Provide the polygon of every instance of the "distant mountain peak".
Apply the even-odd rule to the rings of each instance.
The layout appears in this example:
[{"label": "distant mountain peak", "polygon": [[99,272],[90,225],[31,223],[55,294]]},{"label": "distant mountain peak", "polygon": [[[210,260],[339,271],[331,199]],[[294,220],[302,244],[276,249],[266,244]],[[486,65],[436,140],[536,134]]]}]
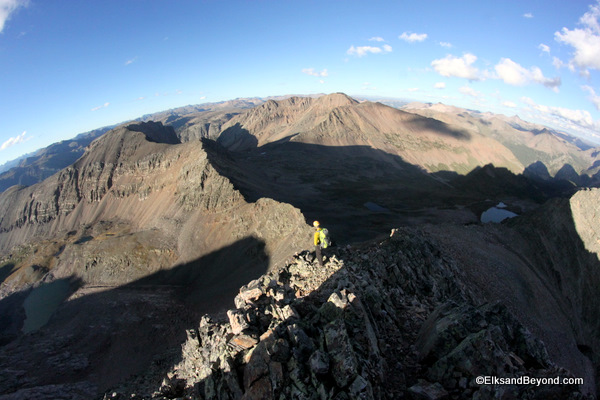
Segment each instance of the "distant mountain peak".
[{"label": "distant mountain peak", "polygon": [[334,93],[323,96],[316,99],[315,104],[317,104],[325,107],[332,108],[351,105],[358,104],[358,101],[343,93]]}]

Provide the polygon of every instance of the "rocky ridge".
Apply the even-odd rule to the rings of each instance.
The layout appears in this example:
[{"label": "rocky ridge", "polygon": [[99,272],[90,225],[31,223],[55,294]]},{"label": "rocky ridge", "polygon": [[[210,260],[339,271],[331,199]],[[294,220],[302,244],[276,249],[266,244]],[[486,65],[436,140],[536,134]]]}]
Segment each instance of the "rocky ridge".
[{"label": "rocky ridge", "polygon": [[197,328],[187,331],[188,338],[182,347],[182,360],[166,373],[154,368],[145,376],[109,391],[104,398],[269,399],[484,399],[507,398],[532,399],[584,399],[578,385],[485,385],[475,380],[479,376],[494,376],[502,378],[570,378],[573,374],[553,363],[543,345],[502,304],[477,302],[467,285],[458,263],[447,254],[441,253],[436,239],[416,229],[393,229],[390,239],[331,251],[324,267],[319,267],[310,252],[299,253],[280,269],[269,273],[241,288],[233,307],[224,319],[203,317]]}]

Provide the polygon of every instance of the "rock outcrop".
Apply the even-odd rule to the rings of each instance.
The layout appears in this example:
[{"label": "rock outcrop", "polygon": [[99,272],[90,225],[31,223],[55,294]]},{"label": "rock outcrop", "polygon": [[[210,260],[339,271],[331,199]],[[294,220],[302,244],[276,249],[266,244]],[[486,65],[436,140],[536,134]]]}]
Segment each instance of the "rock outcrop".
[{"label": "rock outcrop", "polygon": [[[150,374],[108,392],[105,397],[240,399],[382,399],[391,398],[440,399],[476,399],[513,398],[545,399],[550,398],[583,399],[578,385],[547,385],[537,386],[535,382],[572,378],[573,374],[553,363],[543,345],[503,305],[496,303],[477,304],[465,282],[458,264],[447,254],[441,253],[435,239],[415,230],[401,229],[392,231],[392,237],[381,242],[330,252],[325,267],[319,268],[312,253],[299,253],[281,269],[269,273],[241,288],[235,300],[235,308],[228,311],[225,320],[204,317],[196,328],[188,331],[188,338],[182,347],[182,360],[163,376]],[[530,379],[530,384],[495,385],[477,380],[478,376],[485,377]]]}]

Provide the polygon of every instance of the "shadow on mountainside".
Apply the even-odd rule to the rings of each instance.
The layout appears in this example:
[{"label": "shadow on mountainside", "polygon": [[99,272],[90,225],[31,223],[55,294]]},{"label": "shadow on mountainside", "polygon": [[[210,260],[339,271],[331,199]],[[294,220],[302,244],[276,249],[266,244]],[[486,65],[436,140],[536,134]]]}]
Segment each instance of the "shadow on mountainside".
[{"label": "shadow on mountainside", "polygon": [[[446,199],[452,197],[451,188],[428,175],[420,168],[405,162],[401,158],[367,146],[328,146],[295,142],[288,139],[282,140],[243,152],[230,151],[211,141],[204,141],[209,159],[216,170],[230,180],[248,202],[253,202],[262,197],[266,197],[293,205],[301,210],[311,224],[313,219],[326,220],[334,235],[342,242],[364,240],[387,231],[393,226],[406,224],[406,217],[412,217],[426,207],[446,206]],[[364,203],[373,203],[392,211],[384,214],[369,210]],[[388,223],[381,222],[384,215]]]},{"label": "shadow on mountainside", "polygon": [[235,125],[226,129],[222,132],[220,134],[216,141],[220,145],[233,151],[249,150],[258,147],[258,139],[247,130],[242,127],[240,123],[236,123]]},{"label": "shadow on mountainside", "polygon": [[9,263],[0,267],[0,284],[2,284],[7,277],[12,273],[15,266],[15,264],[13,263]]},{"label": "shadow on mountainside", "polygon": [[453,129],[447,124],[437,119],[420,116],[416,116],[406,121],[407,126],[411,128],[411,130],[418,131],[431,131],[457,139],[467,141],[471,139],[471,134],[464,130]]},{"label": "shadow on mountainside", "polygon": [[[188,330],[181,363],[168,373],[160,385],[152,387],[142,377],[115,388],[118,398],[147,397],[154,393],[155,398],[258,399],[285,398],[421,398],[488,399],[501,398],[556,399],[581,399],[579,392],[595,394],[594,370],[573,342],[581,334],[576,323],[553,335],[561,341],[562,349],[549,348],[529,331],[527,316],[515,311],[526,309],[523,304],[504,301],[512,296],[521,298],[521,293],[506,292],[503,299],[476,297],[490,285],[512,286],[511,275],[499,274],[494,282],[473,279],[465,265],[440,246],[435,237],[413,228],[401,228],[384,241],[364,243],[355,247],[330,249],[325,267],[316,265],[314,253],[303,251],[277,271],[273,271],[241,288],[228,318],[203,317],[195,329]],[[504,378],[524,377],[542,379],[585,377],[584,385],[568,384],[523,384],[501,385],[476,381],[477,376]],[[549,334],[571,316],[570,310],[558,308],[538,321]],[[534,295],[551,296],[556,287],[540,287],[532,270],[524,275],[522,285],[515,287],[516,292],[525,287]],[[481,254],[480,264],[493,263],[497,253]],[[575,372],[562,368],[566,364],[580,366]],[[519,267],[528,269],[533,267],[524,263]],[[563,298],[563,305],[568,308],[569,302]]]},{"label": "shadow on mountainside", "polygon": [[[492,165],[476,168],[465,176],[443,171],[431,174],[393,154],[366,146],[328,146],[295,142],[289,138],[244,151],[232,151],[209,139],[202,140],[211,165],[222,175],[227,177],[249,203],[264,197],[291,204],[301,210],[309,224],[315,219],[325,223],[339,243],[367,240],[387,232],[394,227],[442,222],[477,223],[483,206],[472,207],[473,204],[498,202],[513,198],[528,204],[526,208],[535,208],[552,196],[569,196],[576,188],[561,181],[536,181],[522,175],[516,175],[505,168],[497,168]],[[246,132],[239,135],[252,136]],[[374,203],[377,207],[368,207]]]},{"label": "shadow on mountainside", "polygon": [[[83,287],[59,307],[44,327],[30,333],[6,338],[7,343],[0,348],[0,398],[26,398],[47,399],[62,398],[85,399],[92,398],[107,389],[134,376],[152,370],[160,376],[181,360],[179,346],[185,339],[185,332],[196,325],[201,315],[208,313],[215,314],[230,306],[240,286],[266,272],[269,258],[264,249],[264,241],[252,237],[247,237],[198,259],[171,268],[119,287]],[[10,311],[12,331],[23,328],[23,306],[29,295],[29,291],[15,293],[0,301],[0,311]]]},{"label": "shadow on mountainside", "polygon": [[72,277],[45,282],[34,287],[30,287],[25,290],[13,293],[6,297],[0,299],[0,346],[8,343],[20,336],[22,332],[26,332],[35,330],[44,325],[52,314],[65,299],[82,287],[83,282],[79,279]]}]

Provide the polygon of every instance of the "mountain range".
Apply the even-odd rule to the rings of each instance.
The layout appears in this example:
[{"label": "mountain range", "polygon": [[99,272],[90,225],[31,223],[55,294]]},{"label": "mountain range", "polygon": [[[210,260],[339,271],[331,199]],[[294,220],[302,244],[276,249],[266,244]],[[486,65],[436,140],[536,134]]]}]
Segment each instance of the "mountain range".
[{"label": "mountain range", "polygon": [[[240,398],[260,390],[248,381],[253,350],[283,303],[296,308],[307,339],[278,332],[277,337],[300,352],[279,362],[283,376],[277,382],[289,393],[306,349],[295,341],[334,357],[333,344],[307,325],[333,292],[323,282],[330,280],[366,304],[359,315],[375,327],[370,342],[385,363],[392,363],[381,347],[390,343],[389,327],[361,279],[367,276],[370,262],[383,268],[373,279],[387,280],[383,271],[397,266],[407,281],[423,282],[404,293],[406,286],[374,283],[380,297],[397,296],[398,305],[419,298],[419,311],[408,320],[401,316],[405,306],[393,305],[394,324],[411,324],[406,349],[417,344],[424,322],[441,318],[439,308],[452,301],[471,307],[499,301],[511,317],[545,344],[535,357],[538,366],[523,360],[519,371],[548,369],[550,364],[586,379],[573,392],[594,396],[600,335],[594,270],[598,266],[599,233],[593,222],[598,195],[600,151],[572,137],[515,117],[504,117],[439,104],[406,103],[401,109],[371,101],[358,101],[341,93],[319,96],[240,100],[161,111],[39,152],[37,158],[22,163],[22,169],[51,171],[43,165],[68,161],[63,148],[81,156],[37,183],[22,180],[0,194],[0,399],[21,397],[54,398],[57,392],[90,399],[118,387],[129,396],[161,387],[153,375],[167,374],[184,385],[165,397],[210,393],[209,384],[229,385],[225,373],[234,367],[246,373],[230,379],[244,383],[220,398]],[[201,378],[175,364],[193,363],[178,351],[205,313],[222,320],[223,341],[248,336],[254,344],[238,352],[234,361],[220,352],[204,358],[221,362]],[[312,220],[321,220],[336,241],[321,283],[295,286],[286,273],[306,278],[304,270],[290,272],[290,260],[314,272]],[[240,287],[269,276],[276,282],[256,291],[278,300],[269,312],[259,303],[236,303],[236,310],[229,310]],[[310,380],[314,390],[357,397],[352,385],[332,372],[315,373]],[[499,394],[446,380],[446,371],[435,382],[458,399]],[[480,224],[481,213],[499,204],[518,216],[501,224]],[[405,372],[408,381],[385,389],[393,396],[411,393],[427,373]],[[352,372],[351,379],[375,398],[386,398],[372,390],[383,381],[366,373]],[[445,281],[465,289],[438,292],[419,277],[419,265],[432,274],[432,282]],[[494,335],[494,343],[504,349],[487,361],[490,365],[504,365],[494,357],[525,357]],[[383,244],[399,228],[415,238],[401,244]],[[348,339],[362,361],[361,343],[353,332]],[[417,363],[427,370],[435,358],[425,357]],[[271,381],[270,397],[283,393]],[[351,314],[336,322],[352,327]],[[346,283],[337,271],[352,271]],[[475,370],[459,371],[467,380]],[[314,292],[314,301],[302,300]]]}]

